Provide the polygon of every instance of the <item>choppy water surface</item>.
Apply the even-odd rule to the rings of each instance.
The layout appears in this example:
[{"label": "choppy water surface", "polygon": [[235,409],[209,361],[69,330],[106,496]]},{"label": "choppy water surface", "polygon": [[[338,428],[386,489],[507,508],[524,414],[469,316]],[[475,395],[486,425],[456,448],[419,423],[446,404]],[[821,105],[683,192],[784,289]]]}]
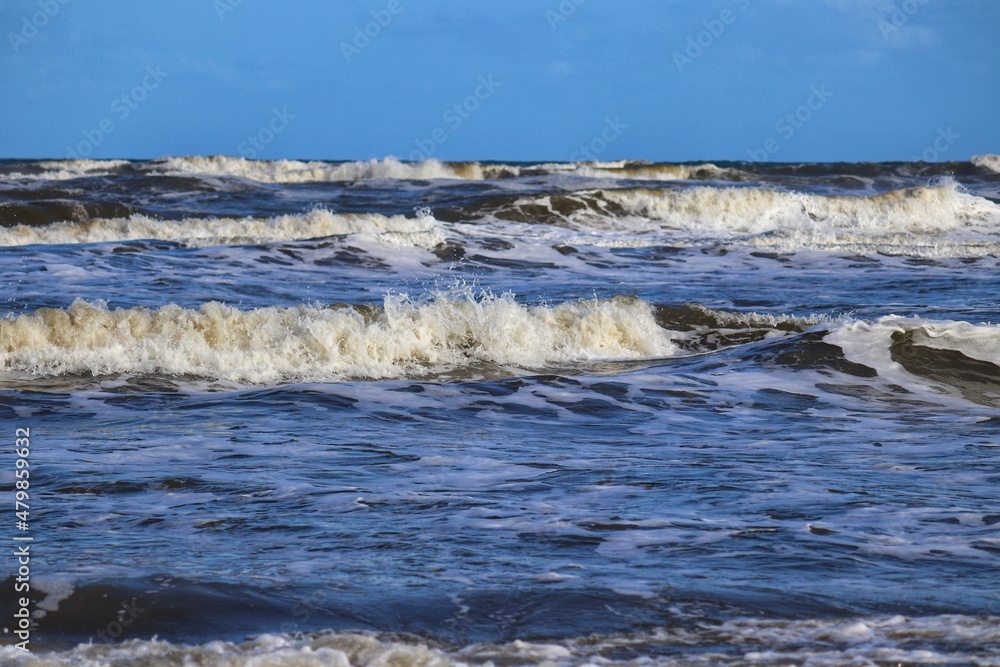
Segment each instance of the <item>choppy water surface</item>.
[{"label": "choppy water surface", "polygon": [[[33,655],[0,647],[2,661],[17,665],[470,664],[1000,664],[1000,177],[996,155],[965,163],[796,165],[607,163],[573,164],[253,162],[227,157],[0,163],[0,253],[5,315],[0,321],[0,408],[9,427],[31,429]],[[0,594],[9,619],[16,605],[11,577]],[[14,490],[12,458],[0,482]]]}]

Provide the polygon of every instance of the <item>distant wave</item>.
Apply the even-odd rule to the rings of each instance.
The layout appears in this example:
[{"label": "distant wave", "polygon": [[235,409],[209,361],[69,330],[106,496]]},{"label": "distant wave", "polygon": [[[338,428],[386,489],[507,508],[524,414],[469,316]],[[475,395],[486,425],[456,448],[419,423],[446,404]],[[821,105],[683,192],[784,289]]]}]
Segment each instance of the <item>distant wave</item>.
[{"label": "distant wave", "polygon": [[587,190],[486,203],[477,214],[497,220],[499,224],[521,223],[553,225],[585,233],[577,242],[601,245],[641,245],[671,243],[681,245],[720,243],[773,248],[786,251],[821,250],[945,256],[975,256],[1000,252],[1000,204],[965,192],[953,183],[896,190],[868,196],[832,196],[755,188],[699,186],[667,190],[641,188]]},{"label": "distant wave", "polygon": [[77,160],[47,161],[34,162],[22,165],[21,169],[29,168],[25,171],[0,172],[0,180],[51,181],[59,181],[85,177],[104,176],[109,175],[116,170],[129,164],[127,160],[100,160],[81,159]]},{"label": "distant wave", "polygon": [[628,163],[620,167],[614,166],[580,164],[575,166],[574,173],[585,176],[645,180],[728,180],[735,181],[746,180],[750,177],[747,173],[737,169],[727,168],[722,168],[710,163],[693,165],[675,164],[651,164],[647,165],[632,163]]},{"label": "distant wave", "polygon": [[[1000,255],[1000,205],[947,184],[896,190],[869,196],[831,196],[753,188],[700,186],[666,190],[639,188],[586,190],[540,196],[496,198],[459,210],[442,210],[444,223],[426,213],[414,218],[376,214],[339,214],[320,209],[301,214],[272,217],[159,219],[139,214],[35,225],[0,226],[0,246],[90,243],[135,240],[164,240],[195,246],[293,241],[347,234],[369,234],[384,246],[433,249],[451,238],[460,244],[474,243],[482,234],[497,234],[510,238],[516,246],[536,242],[612,246],[728,244],[785,251],[810,250],[943,257]],[[539,226],[567,229],[579,235],[551,234]],[[60,202],[53,202],[54,212],[67,212]]]},{"label": "distant wave", "polygon": [[970,161],[975,165],[992,171],[1000,173],[1000,155],[992,154],[973,156]]},{"label": "distant wave", "polygon": [[510,170],[511,175],[566,174],[594,178],[671,181],[676,180],[730,180],[737,181],[749,179],[750,175],[738,169],[722,168],[710,163],[693,164],[652,163],[640,161],[621,160],[613,162],[548,163],[523,167],[493,166],[494,169]]},{"label": "distant wave", "polygon": [[454,179],[482,180],[484,176],[478,163],[443,163],[433,159],[416,163],[404,163],[393,157],[377,160],[337,163],[289,160],[266,161],[227,156],[166,157],[152,163],[154,172],[170,175],[194,175],[224,177],[239,177],[266,183],[295,183],[349,181],[372,179],[409,179],[413,180]]},{"label": "distant wave", "polygon": [[[705,186],[663,191],[640,188],[590,191],[517,200],[507,211],[499,211],[502,218],[528,221],[535,216],[551,224],[561,221],[586,226],[607,224],[613,218],[635,217],[657,222],[657,226],[699,235],[757,234],[799,228],[864,230],[883,233],[900,232],[942,232],[979,224],[1000,225],[1000,205],[962,191],[952,184],[897,190],[870,196],[829,196],[751,188]],[[525,213],[520,217],[511,217],[510,212]]]},{"label": "distant wave", "polygon": [[79,159],[19,162],[0,169],[0,182],[53,181],[112,175],[124,167],[133,167],[138,173],[206,178],[240,178],[268,184],[323,182],[347,182],[365,180],[429,180],[442,179],[479,181],[525,177],[562,176],[610,180],[682,181],[692,180],[741,182],[771,178],[853,176],[861,179],[923,176],[929,178],[956,173],[975,173],[978,168],[1000,173],[1000,156],[988,154],[974,157],[968,162],[930,163],[744,164],[722,167],[712,163],[656,163],[640,160],[593,162],[496,163],[472,161],[441,161],[434,158],[418,162],[405,162],[391,156],[380,159],[338,162],[290,160],[254,160],[228,155],[166,157],[148,161],[102,160]]},{"label": "distant wave", "polygon": [[714,165],[655,164],[627,161],[603,163],[550,163],[530,165],[487,164],[476,162],[442,162],[434,159],[413,163],[402,162],[393,157],[377,160],[336,163],[314,161],[308,162],[292,160],[265,161],[226,156],[164,158],[153,163],[154,170],[167,175],[207,175],[221,177],[239,177],[267,183],[293,183],[347,181],[374,179],[400,179],[421,180],[444,179],[479,180],[538,175],[567,174],[586,177],[612,179],[667,180],[704,179],[739,180],[744,176],[737,170],[720,168]]},{"label": "distant wave", "polygon": [[78,299],[67,309],[43,309],[0,321],[0,358],[2,369],[35,375],[147,373],[190,375],[255,383],[268,383],[292,380],[334,380],[352,378],[389,378],[426,373],[435,368],[481,363],[540,368],[550,363],[666,356],[678,351],[667,331],[657,324],[652,305],[635,298],[577,301],[550,307],[520,305],[511,296],[473,295],[468,291],[439,292],[429,299],[417,302],[400,295],[388,295],[381,307],[270,307],[245,311],[214,302],[195,310],[170,305],[154,310],[147,308],[110,309]]},{"label": "distant wave", "polygon": [[99,218],[81,222],[62,222],[39,226],[18,225],[11,227],[0,227],[0,246],[14,246],[34,244],[68,244],[136,240],[158,240],[182,242],[194,246],[255,243],[299,240],[338,235],[362,233],[371,234],[386,245],[431,248],[445,241],[444,234],[431,217],[408,218],[401,215],[387,216],[376,214],[337,214],[318,209],[301,215],[285,215],[272,218],[189,218],[181,220],[162,220],[140,215],[117,218]]}]

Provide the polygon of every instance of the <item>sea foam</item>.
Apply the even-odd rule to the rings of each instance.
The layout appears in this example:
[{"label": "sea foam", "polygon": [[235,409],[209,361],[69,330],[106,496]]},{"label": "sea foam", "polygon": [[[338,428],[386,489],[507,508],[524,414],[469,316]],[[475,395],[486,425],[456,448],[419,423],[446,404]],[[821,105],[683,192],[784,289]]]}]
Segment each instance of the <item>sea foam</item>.
[{"label": "sea foam", "polygon": [[35,163],[43,170],[38,173],[9,172],[0,174],[0,181],[11,180],[36,181],[59,181],[85,177],[102,176],[109,175],[113,171],[129,164],[127,160],[101,160],[80,159],[76,160],[46,161]]},{"label": "sea foam", "polygon": [[994,154],[984,154],[986,155],[975,156],[971,158],[970,162],[975,165],[992,171],[1000,173],[1000,155]]},{"label": "sea foam", "polygon": [[879,233],[935,233],[976,226],[988,226],[995,232],[1000,226],[1000,206],[988,200],[962,191],[952,183],[891,191],[871,196],[829,196],[760,189],[703,187],[663,192],[640,189],[604,192],[604,196],[631,214],[647,217],[667,227],[697,235],[757,234],[793,230],[843,230]]},{"label": "sea foam", "polygon": [[213,156],[170,157],[154,162],[154,171],[168,175],[192,175],[243,178],[266,183],[294,183],[350,181],[374,179],[413,179],[417,180],[448,179],[482,180],[483,174],[477,163],[456,163],[446,164],[434,159],[413,163],[405,163],[391,156],[383,159],[337,163],[314,161],[282,160],[273,161],[253,160],[237,157],[219,155]]},{"label": "sea foam", "polygon": [[442,162],[433,158],[417,162],[404,162],[394,157],[338,163],[290,160],[250,160],[239,157],[219,155],[162,158],[153,164],[154,172],[176,176],[187,175],[243,178],[266,183],[296,183],[350,181],[376,179],[398,179],[421,180],[446,179],[476,180],[558,174],[607,179],[670,180],[705,179],[712,180],[742,180],[747,175],[738,170],[721,168],[713,164],[656,164],[636,162],[580,162],[519,165],[470,162]]},{"label": "sea foam", "polygon": [[668,332],[657,325],[652,305],[635,298],[573,301],[554,306],[529,306],[517,303],[511,295],[472,294],[469,290],[450,290],[416,302],[403,295],[388,295],[381,307],[328,307],[308,305],[241,310],[213,301],[193,310],[171,305],[156,309],[139,307],[113,309],[78,299],[67,309],[47,308],[0,320],[0,359],[4,370],[34,375],[144,373],[185,374],[250,383],[361,378],[388,378],[425,374],[436,369],[480,363],[531,368],[561,362],[667,356],[677,352]]},{"label": "sea foam", "polygon": [[[804,664],[835,667],[863,664],[947,664],[996,665],[1000,655],[996,648],[999,637],[996,616],[941,615],[937,616],[878,616],[798,620],[739,618],[710,623],[686,623],[621,635],[595,635],[542,642],[516,639],[506,643],[478,643],[450,649],[435,648],[412,637],[382,637],[358,633],[319,632],[302,635],[264,634],[240,643],[217,641],[192,646],[155,639],[127,641],[119,644],[88,643],[66,650],[30,654],[10,646],[0,648],[0,660],[15,667],[81,665],[96,667],[123,667],[127,665],[202,665],[206,667],[247,667],[265,665],[277,667],[383,667],[447,667],[453,665],[532,665],[560,667],[649,664],[693,665]],[[692,646],[703,647],[693,659],[682,651]],[[630,657],[636,655],[669,656],[669,660]]]},{"label": "sea foam", "polygon": [[0,246],[16,246],[34,244],[77,244],[146,239],[182,242],[194,246],[289,241],[359,233],[370,234],[392,246],[433,247],[445,240],[444,234],[433,219],[428,216],[409,218],[401,215],[389,216],[378,214],[336,214],[326,210],[318,209],[299,215],[286,215],[270,218],[188,218],[181,220],[163,220],[141,215],[122,218],[93,219],[81,222],[62,222],[41,226],[18,225],[0,229]]}]

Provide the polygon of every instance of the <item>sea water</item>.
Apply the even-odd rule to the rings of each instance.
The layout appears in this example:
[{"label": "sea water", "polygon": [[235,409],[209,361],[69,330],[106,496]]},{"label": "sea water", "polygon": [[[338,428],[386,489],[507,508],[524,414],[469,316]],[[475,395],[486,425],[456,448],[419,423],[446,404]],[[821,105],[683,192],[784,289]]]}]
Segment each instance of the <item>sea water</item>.
[{"label": "sea water", "polygon": [[[0,402],[8,441],[0,478],[8,499],[2,661],[12,665],[165,665],[1000,664],[1000,159],[990,155],[948,164],[654,164],[638,162],[548,164],[254,161],[216,156],[137,161],[8,161],[0,163],[0,262],[5,310],[0,322]],[[30,543],[30,654],[18,647],[17,546]],[[29,521],[17,526],[15,429],[30,433]]]}]

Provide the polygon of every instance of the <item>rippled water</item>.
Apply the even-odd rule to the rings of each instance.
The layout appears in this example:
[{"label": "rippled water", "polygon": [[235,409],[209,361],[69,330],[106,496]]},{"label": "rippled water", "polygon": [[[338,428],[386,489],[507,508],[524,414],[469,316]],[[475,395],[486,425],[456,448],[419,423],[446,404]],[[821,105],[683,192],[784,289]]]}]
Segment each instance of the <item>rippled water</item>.
[{"label": "rippled water", "polygon": [[[993,155],[969,163],[857,165],[450,164],[250,162],[236,158],[0,163],[0,259],[6,316],[0,320],[0,409],[9,428],[31,428],[33,657],[9,645],[0,654],[9,664],[386,664],[622,664],[1000,664],[1000,271],[1000,178]],[[0,593],[7,619],[15,610],[14,579]],[[0,482],[12,492],[16,472],[10,456]]]}]

